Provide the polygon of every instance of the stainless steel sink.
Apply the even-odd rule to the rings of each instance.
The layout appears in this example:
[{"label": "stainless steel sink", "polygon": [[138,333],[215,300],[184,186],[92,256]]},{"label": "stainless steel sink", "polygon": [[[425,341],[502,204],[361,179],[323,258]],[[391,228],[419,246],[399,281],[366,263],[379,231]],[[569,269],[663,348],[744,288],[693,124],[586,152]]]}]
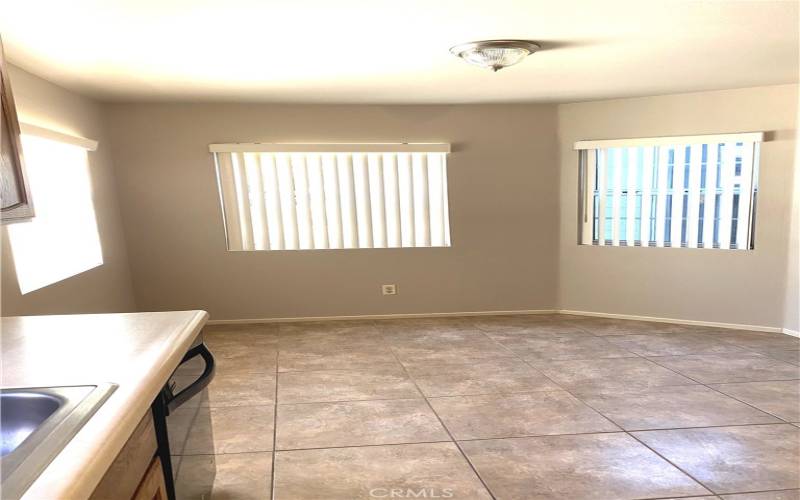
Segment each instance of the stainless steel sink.
[{"label": "stainless steel sink", "polygon": [[0,462],[2,495],[4,499],[18,498],[71,439],[117,387],[113,384],[54,387],[0,389],[0,428],[2,435],[2,452]]},{"label": "stainless steel sink", "polygon": [[61,396],[44,393],[29,391],[9,391],[0,393],[0,428],[2,432],[2,457],[12,452],[66,402]]}]

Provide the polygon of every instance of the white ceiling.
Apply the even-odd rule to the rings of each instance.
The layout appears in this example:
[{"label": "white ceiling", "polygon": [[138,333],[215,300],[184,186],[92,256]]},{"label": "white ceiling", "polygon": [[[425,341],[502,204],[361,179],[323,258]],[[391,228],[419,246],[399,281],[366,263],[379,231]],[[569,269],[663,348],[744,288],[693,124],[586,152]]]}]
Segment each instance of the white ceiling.
[{"label": "white ceiling", "polygon": [[[418,103],[541,101],[570,101],[798,82],[798,1],[736,0],[195,0],[1,0],[0,28],[11,63],[66,87],[106,100],[220,100],[281,102]],[[545,49],[518,65],[495,73],[468,65],[448,53],[450,45],[487,38],[519,38],[540,41]]]}]

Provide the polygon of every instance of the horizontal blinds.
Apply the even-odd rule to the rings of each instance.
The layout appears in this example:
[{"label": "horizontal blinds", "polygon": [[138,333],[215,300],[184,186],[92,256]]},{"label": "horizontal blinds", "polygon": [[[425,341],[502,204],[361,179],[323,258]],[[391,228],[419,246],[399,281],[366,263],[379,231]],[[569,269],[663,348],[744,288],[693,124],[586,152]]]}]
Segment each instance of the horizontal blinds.
[{"label": "horizontal blinds", "polygon": [[689,143],[658,146],[609,147],[590,150],[582,157],[582,184],[584,213],[581,222],[584,226],[580,232],[582,243],[598,245],[742,249],[752,248],[752,216],[757,187],[758,142],[736,140],[731,142]]},{"label": "horizontal blinds", "polygon": [[216,152],[218,178],[229,250],[284,250],[450,246],[447,183],[446,152],[319,153],[315,152]]}]

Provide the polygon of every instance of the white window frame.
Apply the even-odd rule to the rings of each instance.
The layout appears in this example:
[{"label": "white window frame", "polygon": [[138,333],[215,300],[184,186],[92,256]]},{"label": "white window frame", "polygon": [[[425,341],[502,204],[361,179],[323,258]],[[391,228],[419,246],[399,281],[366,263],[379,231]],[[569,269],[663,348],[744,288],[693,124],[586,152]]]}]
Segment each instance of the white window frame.
[{"label": "white window frame", "polygon": [[[598,246],[645,246],[652,247],[751,250],[755,249],[755,209],[758,191],[758,176],[760,144],[764,139],[763,131],[742,133],[578,141],[573,144],[579,158],[578,244]],[[717,187],[716,169],[709,166],[717,163],[717,151],[722,150],[726,157],[719,159],[723,182]],[[727,245],[718,242],[730,241],[732,224],[735,219],[737,229],[734,243]],[[610,173],[605,169],[614,165],[611,189],[604,185]],[[624,163],[628,175],[624,187],[620,179]],[[610,236],[606,225],[609,220],[607,202],[611,198]],[[738,207],[733,208],[734,188],[738,186]],[[645,156],[630,162],[630,155],[635,152]],[[714,199],[707,198],[712,184]],[[599,179],[595,179],[597,171],[605,172]],[[685,169],[689,171],[689,179],[684,179]],[[713,226],[719,227],[715,240]],[[631,169],[641,165],[634,175]],[[624,200],[625,214],[620,210]],[[677,193],[681,202],[674,202]],[[700,230],[700,219],[705,222]],[[686,156],[678,158],[679,151]],[[676,245],[675,234],[680,235]],[[703,163],[703,151],[707,154]],[[742,226],[745,216],[747,224]]]}]

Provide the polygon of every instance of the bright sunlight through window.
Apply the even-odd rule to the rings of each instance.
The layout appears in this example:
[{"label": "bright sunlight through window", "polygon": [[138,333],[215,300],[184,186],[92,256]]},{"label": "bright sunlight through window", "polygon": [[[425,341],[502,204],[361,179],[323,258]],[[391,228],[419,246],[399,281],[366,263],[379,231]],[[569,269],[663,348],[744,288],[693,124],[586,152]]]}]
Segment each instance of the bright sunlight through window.
[{"label": "bright sunlight through window", "polygon": [[23,136],[23,149],[31,187],[35,216],[31,221],[13,224],[7,227],[21,293],[25,294],[71,277],[103,264],[102,250],[96,222],[88,164],[87,151],[81,147],[32,136]]}]

